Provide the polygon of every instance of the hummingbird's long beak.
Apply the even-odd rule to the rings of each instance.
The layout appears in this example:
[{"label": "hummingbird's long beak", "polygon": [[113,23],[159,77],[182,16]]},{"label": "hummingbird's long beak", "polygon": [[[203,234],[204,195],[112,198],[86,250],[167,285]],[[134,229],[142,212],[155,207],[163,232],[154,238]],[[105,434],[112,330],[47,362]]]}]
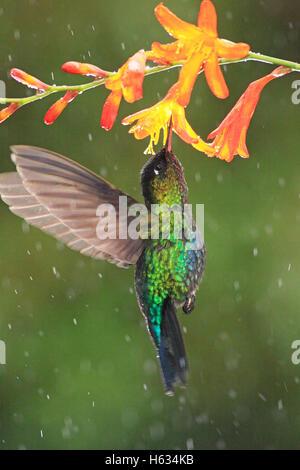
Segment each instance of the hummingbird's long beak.
[{"label": "hummingbird's long beak", "polygon": [[171,116],[169,124],[167,137],[165,145],[165,149],[167,152],[171,152],[171,147],[172,135],[173,129],[172,116]]}]

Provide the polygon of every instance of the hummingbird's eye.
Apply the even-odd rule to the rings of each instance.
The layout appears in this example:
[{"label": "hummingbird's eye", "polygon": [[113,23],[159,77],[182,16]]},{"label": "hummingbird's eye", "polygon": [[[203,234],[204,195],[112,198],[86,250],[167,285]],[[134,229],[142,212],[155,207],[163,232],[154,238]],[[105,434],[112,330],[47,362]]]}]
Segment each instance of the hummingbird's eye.
[{"label": "hummingbird's eye", "polygon": [[160,164],[158,164],[154,167],[154,171],[155,175],[159,175],[160,171],[161,173],[162,168]]}]

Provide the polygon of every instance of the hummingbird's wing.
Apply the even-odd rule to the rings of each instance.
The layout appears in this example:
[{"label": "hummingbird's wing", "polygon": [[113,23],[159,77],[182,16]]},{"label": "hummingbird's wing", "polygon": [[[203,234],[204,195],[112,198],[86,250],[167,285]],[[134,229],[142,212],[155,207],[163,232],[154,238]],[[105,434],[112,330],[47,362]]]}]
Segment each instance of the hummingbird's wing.
[{"label": "hummingbird's wing", "polygon": [[[113,186],[102,178],[73,161],[54,152],[31,146],[12,146],[12,159],[16,166],[18,173],[4,173],[0,175],[0,194],[5,203],[9,205],[12,212],[23,218],[30,224],[36,226],[60,240],[71,248],[91,257],[99,259],[105,259],[121,267],[127,267],[136,263],[143,249],[143,239],[134,240],[128,237],[122,239],[117,237],[121,230],[127,234],[127,225],[131,219],[119,219],[119,196],[127,196],[128,207],[138,202]],[[110,204],[115,208],[116,216],[116,238],[101,239],[97,235],[99,227],[103,231],[102,222],[107,225],[108,219],[97,215],[97,209],[102,204]]]}]

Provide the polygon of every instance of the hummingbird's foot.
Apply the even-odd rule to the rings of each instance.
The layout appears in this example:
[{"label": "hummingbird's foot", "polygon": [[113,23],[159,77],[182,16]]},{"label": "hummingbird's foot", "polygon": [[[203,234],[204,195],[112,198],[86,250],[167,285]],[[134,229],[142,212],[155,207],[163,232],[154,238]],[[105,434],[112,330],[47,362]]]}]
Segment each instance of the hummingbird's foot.
[{"label": "hummingbird's foot", "polygon": [[195,295],[191,295],[191,296],[187,298],[185,303],[182,308],[184,313],[187,314],[191,313],[194,308],[195,302]]}]

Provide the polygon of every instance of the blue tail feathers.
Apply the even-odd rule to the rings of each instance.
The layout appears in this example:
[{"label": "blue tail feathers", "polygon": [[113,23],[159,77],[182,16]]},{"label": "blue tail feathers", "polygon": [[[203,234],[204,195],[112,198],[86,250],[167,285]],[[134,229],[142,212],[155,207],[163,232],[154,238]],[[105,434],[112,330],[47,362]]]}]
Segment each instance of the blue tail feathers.
[{"label": "blue tail feathers", "polygon": [[175,384],[185,386],[188,372],[188,363],[182,336],[176,313],[176,309],[171,300],[167,299],[164,305],[161,329],[161,333],[159,351],[159,357],[166,394],[173,395],[173,388]]}]

